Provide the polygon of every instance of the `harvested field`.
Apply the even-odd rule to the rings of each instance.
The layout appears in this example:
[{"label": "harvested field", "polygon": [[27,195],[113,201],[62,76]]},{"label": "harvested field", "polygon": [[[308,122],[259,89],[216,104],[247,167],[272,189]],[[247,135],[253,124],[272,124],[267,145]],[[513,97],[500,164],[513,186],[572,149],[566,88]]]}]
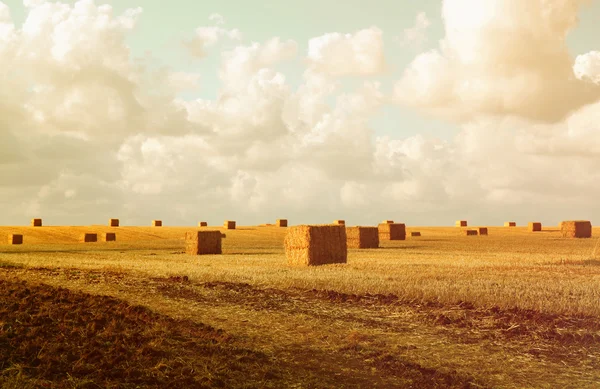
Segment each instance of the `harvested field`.
[{"label": "harvested field", "polygon": [[[78,244],[82,232],[110,233],[110,226],[97,227],[0,227],[0,278],[17,283],[26,282],[33,296],[43,293],[33,287],[41,283],[94,297],[109,296],[128,307],[143,306],[162,319],[189,321],[185,328],[205,324],[227,335],[224,360],[239,365],[250,379],[217,369],[227,377],[219,381],[205,381],[205,386],[244,387],[376,387],[380,388],[477,387],[488,388],[549,387],[597,388],[600,381],[600,310],[597,293],[600,282],[600,259],[595,239],[563,239],[559,228],[544,228],[542,233],[530,234],[526,227],[489,227],[490,237],[464,240],[455,228],[416,227],[423,237],[408,241],[382,241],[378,250],[349,250],[346,265],[292,267],[287,264],[284,246],[286,231],[293,229],[248,227],[228,231],[222,256],[197,258],[185,255],[185,234],[191,227],[119,227],[119,242]],[[32,349],[13,364],[0,370],[0,386],[19,388],[39,387],[116,386],[110,377],[124,377],[121,363],[103,370],[86,358],[81,363],[93,370],[90,376],[72,375],[80,366],[68,360],[48,369],[55,374],[50,378],[23,361],[39,354],[46,359],[45,348],[55,348],[50,342],[43,350]],[[165,347],[162,373],[177,382],[190,379],[177,363],[178,344],[193,341],[174,332],[161,332],[162,343],[151,347]],[[183,365],[194,367],[193,379],[216,375],[203,353],[190,360],[183,351]],[[151,376],[157,363],[148,368],[134,356],[129,379]],[[18,328],[10,315],[19,313],[18,309],[3,319],[13,331],[31,331],[29,316],[15,318],[24,325]],[[10,233],[27,235],[27,245],[7,245]],[[60,324],[66,339],[74,322],[68,318]],[[58,338],[44,330],[32,342]],[[245,351],[252,356],[240,360],[227,350]],[[119,309],[111,308],[116,324],[123,320]],[[15,299],[26,305],[35,300],[18,295]],[[64,292],[47,292],[67,302]],[[222,349],[210,353],[220,363]],[[101,317],[109,314],[93,309],[89,313]],[[68,345],[69,349],[86,350],[88,346]],[[12,351],[14,347],[3,346],[0,330],[0,349]],[[36,310],[23,309],[34,318]],[[0,294],[16,288],[0,288]],[[66,384],[66,373],[74,377]],[[53,320],[63,317],[51,312]],[[112,351],[101,349],[110,358]],[[61,306],[57,301],[47,306]],[[129,349],[130,340],[122,344]]]}]

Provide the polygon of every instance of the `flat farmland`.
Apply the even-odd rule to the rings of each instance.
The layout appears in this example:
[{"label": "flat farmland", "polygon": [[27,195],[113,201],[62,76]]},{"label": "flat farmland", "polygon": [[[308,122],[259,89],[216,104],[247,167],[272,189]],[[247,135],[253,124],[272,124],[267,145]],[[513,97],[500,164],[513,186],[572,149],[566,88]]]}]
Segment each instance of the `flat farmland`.
[{"label": "flat farmland", "polygon": [[[150,356],[159,349],[161,357],[140,357],[135,369],[125,363],[116,376],[89,372],[103,363],[87,355],[94,352],[109,356],[117,351],[82,342],[73,345],[74,361],[58,359],[57,352],[46,354],[52,334],[41,333],[30,348],[9,349],[1,338],[4,363],[2,377],[5,386],[96,387],[160,386],[251,387],[486,387],[495,388],[554,387],[591,388],[600,386],[600,250],[597,239],[564,239],[557,227],[546,227],[540,232],[528,232],[525,227],[489,227],[489,236],[466,236],[460,227],[408,227],[405,241],[382,241],[379,249],[349,249],[347,264],[312,267],[288,267],[282,245],[287,228],[243,226],[231,231],[218,227],[201,227],[207,230],[221,230],[225,235],[222,255],[186,256],[184,234],[199,227],[89,227],[0,227],[0,279],[4,281],[1,337],[11,333],[12,339],[30,339],[30,333],[16,333],[19,321],[39,319],[44,306],[66,311],[82,306],[80,325],[95,339],[109,330],[114,319],[129,323],[113,327],[142,331],[148,342],[123,341],[121,353],[147,349]],[[117,242],[79,243],[84,232],[116,232]],[[24,234],[24,245],[7,245],[9,233]],[[147,310],[153,319],[139,322],[140,310]],[[96,316],[103,317],[102,326],[88,328]],[[58,319],[48,327],[78,324]],[[117,305],[114,316],[100,307]],[[14,304],[24,299],[29,304],[19,311]],[[202,327],[201,336],[185,329]],[[188,342],[201,351],[189,354]],[[210,339],[210,350],[197,339]],[[410,231],[421,231],[421,237],[410,237]],[[130,312],[137,312],[136,321],[127,319]],[[50,311],[48,317],[65,317]],[[600,229],[594,229],[593,236],[600,237]],[[163,323],[159,330],[150,323]]]}]

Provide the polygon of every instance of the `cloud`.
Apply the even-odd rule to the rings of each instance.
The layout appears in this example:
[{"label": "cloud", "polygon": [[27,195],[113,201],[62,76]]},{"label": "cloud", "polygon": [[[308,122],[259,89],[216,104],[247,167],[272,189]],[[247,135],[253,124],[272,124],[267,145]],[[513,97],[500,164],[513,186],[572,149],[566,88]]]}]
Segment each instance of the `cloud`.
[{"label": "cloud", "polygon": [[577,25],[577,13],[586,0],[549,2],[544,0],[534,0],[525,2],[518,0],[503,0],[484,2],[476,0],[445,0],[443,4],[443,16],[446,34],[438,49],[418,55],[408,67],[400,81],[395,86],[395,97],[399,103],[456,120],[466,121],[478,115],[512,115],[545,122],[557,122],[575,110],[600,98],[600,88],[585,83],[573,77],[573,63],[565,42],[566,34]]},{"label": "cloud", "polygon": [[577,56],[573,68],[574,73],[577,78],[581,80],[592,82],[596,84],[600,84],[600,51],[592,51],[582,55]]},{"label": "cloud", "polygon": [[344,76],[359,75],[364,76],[381,74],[385,69],[385,63],[383,47],[383,32],[377,27],[366,28],[353,34],[329,33],[309,40],[308,47],[308,60],[315,69],[333,76]]},{"label": "cloud", "polygon": [[207,54],[207,50],[216,45],[221,39],[228,39],[232,41],[240,41],[242,38],[241,32],[237,29],[231,29],[229,30],[221,27],[219,27],[225,23],[223,17],[218,14],[214,13],[209,16],[209,20],[215,23],[217,26],[204,26],[196,28],[194,37],[188,40],[184,40],[183,44],[192,56],[198,58],[204,58]]},{"label": "cloud", "polygon": [[398,40],[401,46],[412,46],[418,48],[420,48],[427,40],[426,32],[431,24],[425,12],[421,12],[417,14],[415,24],[412,28],[404,29],[402,36]]}]

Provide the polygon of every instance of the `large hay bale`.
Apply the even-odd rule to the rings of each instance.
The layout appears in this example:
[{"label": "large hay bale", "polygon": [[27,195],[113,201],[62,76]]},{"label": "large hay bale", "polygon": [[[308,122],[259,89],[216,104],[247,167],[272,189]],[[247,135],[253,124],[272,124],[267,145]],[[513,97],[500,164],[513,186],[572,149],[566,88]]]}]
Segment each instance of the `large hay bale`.
[{"label": "large hay bale", "polygon": [[574,238],[591,238],[592,234],[592,226],[590,221],[563,221],[561,224],[561,232],[563,237]]},{"label": "large hay bale", "polygon": [[161,227],[162,225],[162,221],[160,220],[152,220],[152,226],[155,227]]},{"label": "large hay bale", "polygon": [[192,255],[222,254],[222,240],[223,234],[219,231],[190,231],[185,234],[186,244],[186,254]]},{"label": "large hay bale", "polygon": [[97,242],[98,239],[97,234],[98,233],[84,233],[81,238],[81,242]]},{"label": "large hay bale", "polygon": [[354,227],[346,227],[347,247],[350,248],[366,249],[367,248],[379,248],[379,236],[377,227],[367,227],[358,226]]},{"label": "large hay bale", "polygon": [[103,233],[103,240],[106,242],[116,241],[116,233],[112,232],[105,232],[107,233]]},{"label": "large hay bale", "polygon": [[479,235],[483,235],[487,236],[488,234],[488,228],[486,227],[479,227],[478,229],[478,233]]},{"label": "large hay bale", "polygon": [[35,218],[31,220],[31,226],[34,227],[41,227],[42,225],[42,219],[40,218]]},{"label": "large hay bale", "polygon": [[378,225],[378,232],[380,241],[385,240],[406,240],[406,229],[405,224],[401,223],[382,223]]},{"label": "large hay bale", "polygon": [[207,222],[204,222],[202,221],[198,223],[198,226],[201,227],[205,227],[207,226]]},{"label": "large hay bale", "polygon": [[411,231],[410,236],[413,237],[420,237],[421,235],[421,233],[417,231]]},{"label": "large hay bale", "polygon": [[277,219],[276,222],[276,226],[279,227],[286,227],[288,226],[288,222],[287,219]]},{"label": "large hay bale", "polygon": [[508,221],[509,222],[505,222],[504,225],[506,227],[516,227],[516,222]]},{"label": "large hay bale", "polygon": [[9,234],[8,237],[8,244],[13,245],[23,244],[23,235],[21,234]]},{"label": "large hay bale", "polygon": [[456,221],[456,226],[459,227],[467,227],[467,221],[465,220],[458,220],[460,221]]},{"label": "large hay bale", "polygon": [[466,235],[469,236],[474,236],[478,235],[478,230],[465,230]]},{"label": "large hay bale", "polygon": [[224,228],[227,229],[236,229],[236,222],[234,221],[225,221],[224,224]]},{"label": "large hay bale", "polygon": [[116,219],[112,218],[110,219],[109,220],[109,226],[112,227],[119,227],[119,219]]},{"label": "large hay bale", "polygon": [[339,220],[334,220],[333,223],[335,225],[345,225],[345,220],[337,219]]},{"label": "large hay bale", "polygon": [[288,228],[284,243],[287,260],[290,265],[312,266],[347,262],[347,246],[346,229],[344,226],[322,225],[299,225]]},{"label": "large hay bale", "polygon": [[382,224],[392,224],[395,222],[392,220],[386,220],[382,221]]},{"label": "large hay bale", "polygon": [[528,225],[528,231],[533,232],[543,231],[542,230],[542,226],[541,222],[529,222]]}]

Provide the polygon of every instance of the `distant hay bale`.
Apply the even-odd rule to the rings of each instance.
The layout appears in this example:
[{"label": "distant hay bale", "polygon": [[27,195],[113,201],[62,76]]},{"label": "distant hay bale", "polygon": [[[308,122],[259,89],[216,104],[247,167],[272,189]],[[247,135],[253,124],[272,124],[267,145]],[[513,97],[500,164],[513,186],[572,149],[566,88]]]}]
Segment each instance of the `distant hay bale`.
[{"label": "distant hay bale", "polygon": [[224,224],[224,228],[227,229],[236,229],[236,221],[225,221]]},{"label": "distant hay bale", "polygon": [[411,237],[420,237],[421,235],[421,233],[417,231],[412,231],[410,234]]},{"label": "distant hay bale", "polygon": [[347,245],[346,228],[341,225],[337,226],[331,225],[300,225],[289,227],[284,242],[287,261],[291,265],[312,266],[347,262]]},{"label": "distant hay bale", "polygon": [[107,233],[103,233],[103,238],[105,242],[109,242],[116,241],[116,233],[112,232],[105,232]]},{"label": "distant hay bale", "polygon": [[474,236],[478,235],[478,230],[465,230],[466,235],[469,236]]},{"label": "distant hay bale", "polygon": [[98,240],[97,233],[84,233],[81,238],[81,242],[97,242]]},{"label": "distant hay bale", "polygon": [[395,222],[392,220],[386,220],[382,221],[382,224],[392,224]]},{"label": "distant hay bale", "polygon": [[334,220],[333,223],[335,225],[345,225],[345,220],[337,219],[339,220]]},{"label": "distant hay bale", "polygon": [[377,227],[367,227],[358,226],[354,227],[346,227],[347,245],[348,248],[356,248],[360,249],[375,248],[379,248],[379,236]]},{"label": "distant hay bale", "polygon": [[465,220],[458,220],[460,221],[456,221],[456,226],[459,227],[467,227],[467,221]]},{"label": "distant hay bale", "polygon": [[510,222],[505,222],[504,225],[506,227],[516,227],[516,222],[512,222],[508,221]]},{"label": "distant hay bale", "polygon": [[561,224],[561,232],[563,237],[572,238],[591,238],[592,234],[592,226],[590,221],[563,221]]},{"label": "distant hay bale", "polygon": [[186,244],[186,254],[192,255],[222,254],[222,240],[223,234],[219,231],[188,231],[185,236]]},{"label": "distant hay bale", "polygon": [[23,235],[21,234],[9,234],[8,237],[8,244],[13,245],[18,245],[23,244]]},{"label": "distant hay bale", "polygon": [[31,220],[31,226],[36,227],[41,227],[42,225],[42,219],[38,218],[35,218]]},{"label": "distant hay bale", "polygon": [[207,222],[202,222],[202,221],[198,223],[198,226],[201,227],[205,227],[207,226]]},{"label": "distant hay bale", "polygon": [[488,228],[486,227],[479,227],[478,229],[478,233],[479,235],[483,235],[487,236],[488,234]]},{"label": "distant hay bale", "polygon": [[539,222],[529,222],[528,225],[528,231],[533,232],[543,231],[542,230],[542,224]]},{"label": "distant hay bale", "polygon": [[152,220],[152,226],[155,227],[161,227],[162,225],[162,221],[160,220]]},{"label": "distant hay bale", "polygon": [[112,227],[119,227],[119,219],[115,219],[111,218],[110,220],[109,218],[109,226]]},{"label": "distant hay bale", "polygon": [[405,224],[401,223],[382,223],[378,225],[378,232],[380,241],[385,240],[406,240],[406,229]]},{"label": "distant hay bale", "polygon": [[277,219],[276,222],[276,226],[279,227],[286,227],[288,226],[288,222],[287,219]]}]

